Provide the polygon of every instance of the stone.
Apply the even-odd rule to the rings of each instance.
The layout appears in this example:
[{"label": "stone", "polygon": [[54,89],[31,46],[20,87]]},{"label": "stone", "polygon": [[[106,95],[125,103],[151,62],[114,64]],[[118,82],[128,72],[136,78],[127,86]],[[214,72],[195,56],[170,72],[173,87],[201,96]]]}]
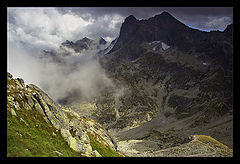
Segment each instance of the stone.
[{"label": "stone", "polygon": [[7,77],[12,78],[14,76],[8,72],[7,73]]},{"label": "stone", "polygon": [[40,113],[44,115],[43,109],[42,109],[40,104],[36,101],[35,100],[34,108]]},{"label": "stone", "polygon": [[23,79],[19,78],[17,78],[17,80],[23,88],[24,86],[25,88],[25,84]]},{"label": "stone", "polygon": [[55,153],[60,156],[64,156],[63,155],[61,152],[57,151],[53,151],[53,153]]},{"label": "stone", "polygon": [[96,150],[94,150],[94,152],[93,150],[91,154],[95,157],[102,157],[100,153],[99,155],[99,152]]},{"label": "stone", "polygon": [[68,139],[68,143],[71,148],[76,151],[80,151],[79,150],[76,139],[71,136],[69,136]]},{"label": "stone", "polygon": [[9,107],[11,115],[16,116],[17,116],[17,115],[14,109],[10,108]]},{"label": "stone", "polygon": [[64,139],[67,140],[70,135],[71,137],[71,132],[70,134],[69,130],[65,129],[60,129],[60,132]]}]

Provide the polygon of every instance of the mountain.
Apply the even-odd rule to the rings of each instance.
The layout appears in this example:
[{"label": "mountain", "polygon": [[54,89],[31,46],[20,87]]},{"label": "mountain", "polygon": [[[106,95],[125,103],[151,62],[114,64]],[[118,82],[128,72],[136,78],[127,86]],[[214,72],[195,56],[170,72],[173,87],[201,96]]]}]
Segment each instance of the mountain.
[{"label": "mountain", "polygon": [[231,76],[232,74],[231,70],[232,68],[232,39],[229,38],[232,36],[232,29],[230,25],[226,30],[222,32],[218,31],[205,32],[190,28],[179,21],[167,12],[164,12],[160,14],[146,20],[138,20],[132,15],[128,16],[123,23],[121,27],[119,37],[116,43],[112,49],[107,53],[112,55],[113,61],[125,61],[134,60],[138,58],[144,51],[143,46],[140,44],[156,41],[161,41],[172,47],[176,48],[180,51],[184,53],[190,53],[193,51],[205,55],[210,58],[211,61],[220,64],[224,69],[226,75]]},{"label": "mountain", "polygon": [[111,51],[111,50],[114,46],[116,43],[118,38],[115,39],[111,42],[109,46],[108,46],[104,49],[99,51],[98,53],[98,57],[99,55],[100,57],[107,54],[107,53]]},{"label": "mountain", "polygon": [[101,37],[99,41],[99,45],[105,45],[107,42]]},{"label": "mountain", "polygon": [[100,62],[108,75],[116,84],[119,88],[119,92],[110,91],[96,101],[98,109],[95,115],[95,119],[112,132],[119,142],[132,141],[132,147],[143,147],[149,150],[153,147],[155,147],[154,151],[165,148],[170,148],[180,144],[190,135],[203,134],[211,136],[231,147],[233,139],[232,136],[232,113],[233,109],[232,98],[232,25],[229,25],[223,32],[217,31],[205,32],[190,28],[182,23],[166,12],[160,14],[146,20],[138,20],[132,15],[126,18],[121,27],[119,36],[109,52],[100,58]]},{"label": "mountain", "polygon": [[59,48],[50,50],[42,50],[42,52],[40,56],[41,59],[45,59],[50,60],[53,62],[55,62],[63,64],[65,63],[65,57],[69,56],[73,56],[88,55],[94,57],[102,55],[108,49],[107,45],[108,46],[107,42],[101,37],[99,39],[93,40],[86,37],[83,38],[75,42],[67,40],[60,45]]},{"label": "mountain", "polygon": [[101,37],[99,40],[93,40],[86,37],[83,37],[85,38],[76,41],[75,43],[71,41],[66,40],[66,41],[61,44],[60,48],[63,49],[68,48],[74,50],[75,53],[82,53],[89,50],[94,50],[98,51],[103,49],[103,47],[104,49],[107,42]]}]

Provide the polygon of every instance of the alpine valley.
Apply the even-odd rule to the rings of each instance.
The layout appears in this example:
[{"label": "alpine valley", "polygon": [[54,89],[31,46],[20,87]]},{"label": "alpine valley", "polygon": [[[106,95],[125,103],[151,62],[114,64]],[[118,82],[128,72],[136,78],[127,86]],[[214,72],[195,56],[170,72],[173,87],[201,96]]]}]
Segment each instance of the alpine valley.
[{"label": "alpine valley", "polygon": [[214,31],[206,32],[191,28],[176,19],[167,12],[163,12],[148,19],[138,20],[132,15],[128,16],[121,25],[119,36],[109,44],[102,38],[95,40],[86,37],[75,42],[67,40],[60,45],[58,50],[43,50],[41,58],[48,58],[55,62],[64,64],[66,57],[73,55],[77,56],[86,54],[98,62],[108,77],[113,81],[114,85],[101,89],[101,94],[88,98],[81,97],[81,93],[76,92],[67,94],[62,98],[54,101],[42,90],[34,84],[25,85],[24,80],[20,78],[13,78],[10,71],[7,75],[7,147],[8,156],[81,156],[102,157],[106,156],[121,157],[233,157],[233,151],[233,83],[232,79],[233,73],[232,65],[233,51],[233,24],[228,25],[224,31]]}]

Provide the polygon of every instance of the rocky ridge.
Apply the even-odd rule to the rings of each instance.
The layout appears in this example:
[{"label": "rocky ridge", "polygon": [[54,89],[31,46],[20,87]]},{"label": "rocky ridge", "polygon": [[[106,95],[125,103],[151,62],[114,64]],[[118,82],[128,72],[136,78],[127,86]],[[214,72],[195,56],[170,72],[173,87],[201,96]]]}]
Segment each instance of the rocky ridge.
[{"label": "rocky ridge", "polygon": [[24,80],[19,78],[13,79],[12,75],[8,72],[7,79],[7,109],[10,115],[7,116],[10,121],[12,117],[16,117],[26,123],[26,126],[28,126],[26,119],[29,118],[24,118],[18,117],[18,113],[29,111],[37,111],[43,117],[43,121],[45,121],[50,125],[51,125],[55,128],[57,133],[59,131],[61,135],[71,148],[75,151],[81,153],[82,156],[93,156],[97,157],[102,156],[97,150],[93,150],[90,139],[89,134],[98,142],[104,145],[116,153],[116,147],[114,142],[109,134],[101,125],[90,119],[84,118],[73,112],[66,107],[62,107],[62,106],[54,102],[48,95],[35,85],[31,84],[25,86]]},{"label": "rocky ridge", "polygon": [[232,74],[231,70],[232,70],[232,29],[233,31],[232,25],[229,25],[223,32],[217,31],[206,32],[193,29],[187,26],[175,18],[167,12],[163,12],[148,19],[144,20],[138,20],[132,15],[128,16],[123,23],[121,27],[119,36],[116,43],[112,49],[108,53],[112,60],[116,62],[123,62],[138,59],[144,52],[144,48],[140,45],[144,42],[149,43],[155,41],[161,41],[170,46],[171,47],[175,47],[179,51],[186,53],[192,53],[192,55],[195,53],[203,54],[208,57],[211,61],[220,65],[224,68],[226,76],[231,76]]}]

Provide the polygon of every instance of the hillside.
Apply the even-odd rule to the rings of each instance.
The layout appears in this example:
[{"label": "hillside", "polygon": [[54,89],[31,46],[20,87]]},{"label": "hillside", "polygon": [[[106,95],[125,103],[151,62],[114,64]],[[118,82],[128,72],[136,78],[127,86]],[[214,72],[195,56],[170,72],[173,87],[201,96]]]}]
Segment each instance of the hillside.
[{"label": "hillside", "polygon": [[13,80],[11,73],[8,73],[7,80],[7,136],[7,157],[26,157],[30,156],[39,157],[50,156],[73,157],[84,157],[118,156],[124,156],[118,153],[117,154],[113,141],[106,130],[100,125],[94,121],[86,118],[84,118],[64,107],[52,101],[50,97],[36,86],[32,84],[25,86],[23,79],[18,78]]},{"label": "hillside", "polygon": [[[11,74],[8,73],[7,82],[8,80],[7,109],[7,142],[7,156],[10,157],[99,157],[104,156],[108,157],[135,156],[145,156],[149,157],[156,156],[170,156],[192,157],[196,156],[200,157],[217,156],[232,156],[232,149],[210,137],[202,135],[189,136],[188,140],[183,140],[172,137],[172,141],[165,137],[160,133],[152,130],[151,135],[165,140],[164,142],[169,144],[174,140],[181,144],[155,151],[151,149],[147,151],[146,141],[140,140],[133,140],[121,141],[116,145],[107,131],[99,124],[94,121],[84,117],[82,117],[72,110],[53,103],[47,95],[34,85],[28,85],[25,88],[23,79],[13,79]],[[138,142],[145,142],[145,147]],[[80,148],[80,144],[84,145]]]}]

